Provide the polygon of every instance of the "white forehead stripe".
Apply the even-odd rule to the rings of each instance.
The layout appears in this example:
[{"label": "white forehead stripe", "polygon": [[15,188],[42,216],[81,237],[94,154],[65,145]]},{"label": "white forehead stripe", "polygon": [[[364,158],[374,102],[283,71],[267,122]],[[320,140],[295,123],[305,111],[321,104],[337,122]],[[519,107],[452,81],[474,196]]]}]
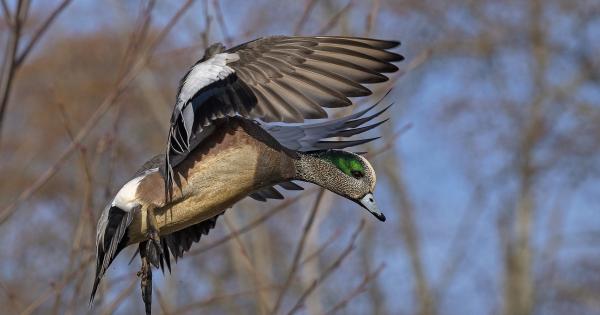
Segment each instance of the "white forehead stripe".
[{"label": "white forehead stripe", "polygon": [[239,60],[239,55],[236,53],[219,53],[204,61],[194,66],[185,78],[180,92],[178,96],[178,103],[185,103],[191,99],[195,94],[203,88],[217,81],[221,80],[234,73],[234,69],[226,65],[230,62]]}]

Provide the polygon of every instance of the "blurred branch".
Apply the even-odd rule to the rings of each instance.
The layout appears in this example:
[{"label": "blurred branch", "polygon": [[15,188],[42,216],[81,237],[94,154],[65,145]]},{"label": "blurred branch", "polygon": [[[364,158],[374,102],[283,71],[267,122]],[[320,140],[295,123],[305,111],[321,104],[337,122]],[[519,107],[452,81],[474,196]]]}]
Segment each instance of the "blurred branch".
[{"label": "blurred branch", "polygon": [[458,271],[461,263],[468,254],[469,239],[472,238],[475,233],[477,222],[483,213],[483,209],[481,204],[484,197],[483,189],[479,184],[473,193],[473,197],[461,216],[458,226],[455,230],[454,234],[451,238],[450,244],[446,253],[447,260],[444,264],[443,271],[441,277],[436,287],[437,300],[443,300],[443,296],[448,287],[453,283],[454,278]]},{"label": "blurred branch", "polygon": [[157,287],[155,288],[162,314],[167,315],[172,314],[172,312],[170,311],[168,306],[166,302],[161,293],[160,289]]},{"label": "blurred branch", "polygon": [[148,61],[152,53],[158,45],[166,36],[187,9],[193,4],[194,0],[188,0],[175,14],[152,42],[147,49],[140,54],[134,64],[127,65],[128,70],[124,71],[124,75],[118,79],[116,85],[94,112],[75,137],[75,141],[68,146],[58,158],[56,162],[49,168],[30,186],[24,190],[18,195],[17,199],[4,208],[0,215],[0,224],[3,224],[15,211],[20,203],[26,200],[49,180],[62,166],[62,165],[76,148],[78,143],[84,140],[90,132],[104,115],[116,102],[121,95],[129,86],[135,77]]},{"label": "blurred branch", "polygon": [[[21,37],[21,28],[27,14],[29,1],[27,0],[21,0],[17,2],[16,11],[11,23],[11,30],[5,50],[3,63],[0,69],[0,145],[1,143],[4,117],[9,98],[14,77],[18,66],[16,61],[17,51]],[[5,14],[8,14],[8,9],[5,3],[3,1],[3,8],[6,10]]]},{"label": "blurred branch", "polygon": [[412,124],[409,123],[402,126],[398,131],[394,132],[392,136],[388,139],[384,145],[376,151],[369,152],[364,155],[368,158],[371,158],[379,155],[393,148],[396,143],[396,139],[397,140],[406,132],[412,128]]},{"label": "blurred branch", "polygon": [[[69,271],[72,270],[77,258],[82,257],[81,248],[82,250],[81,241],[84,236],[83,231],[92,229],[85,228],[85,224],[90,221],[85,220],[90,217],[92,198],[93,183],[91,167],[88,162],[86,154],[87,150],[84,146],[79,146],[79,155],[81,163],[83,182],[85,183],[83,196],[82,209],[79,213],[78,222],[72,234],[68,261],[67,266],[64,271],[63,280],[61,281],[65,281]],[[69,118],[63,105],[59,102],[58,107],[65,130],[70,140],[74,140]],[[54,306],[54,314],[58,314],[61,302],[63,292],[61,289],[56,296]],[[93,227],[93,224],[89,226]],[[80,285],[81,281],[80,279],[79,284]]]},{"label": "blurred branch", "polygon": [[[134,30],[129,37],[127,46],[123,57],[120,63],[118,77],[125,74],[122,72],[126,70],[127,64],[134,61],[135,56],[139,54],[143,48],[144,39],[146,39],[151,22],[153,9],[156,1],[152,0],[145,3],[140,2],[140,12]],[[121,125],[120,123],[122,118],[121,112],[122,108],[122,103],[118,102],[115,107],[113,125],[106,135],[107,142],[109,143],[109,164],[106,171],[107,175],[107,182],[105,190],[105,198],[108,199],[111,193],[113,177],[113,171],[115,167],[117,152],[117,143],[116,139]],[[140,84],[143,91],[145,87],[143,79]],[[154,99],[147,102],[152,107]],[[148,93],[143,93],[146,98]],[[143,72],[141,71],[141,77],[143,78]]]},{"label": "blurred branch", "polygon": [[41,305],[55,293],[60,292],[67,284],[78,276],[86,271],[88,263],[94,260],[94,257],[91,256],[86,259],[81,261],[78,267],[71,271],[61,282],[57,283],[51,283],[49,288],[47,289],[40,295],[24,310],[19,314],[23,315],[27,315],[31,314]]},{"label": "blurred branch", "polygon": [[296,35],[300,35],[301,32],[316,3],[317,3],[317,0],[306,0],[306,4],[300,19],[294,28],[293,34]]},{"label": "blurred branch", "polygon": [[192,256],[199,255],[223,244],[234,238],[234,233],[241,235],[255,228],[260,225],[266,221],[271,217],[277,213],[289,208],[288,207],[292,204],[309,195],[316,191],[316,189],[312,189],[306,191],[298,196],[291,198],[286,198],[285,202],[282,203],[256,219],[242,228],[231,233],[203,247],[196,250],[193,250],[188,253],[188,256]]},{"label": "blurred branch", "polygon": [[224,295],[216,296],[212,296],[201,301],[191,303],[183,306],[177,309],[173,313],[180,315],[187,313],[212,304],[220,300],[230,299],[247,295],[252,295],[259,291],[265,291],[276,290],[281,287],[275,286],[268,286],[266,287],[258,287],[234,293]]},{"label": "blurred branch", "polygon": [[3,281],[0,280],[0,287],[5,293],[8,299],[9,305],[9,310],[11,309],[15,312],[13,313],[18,313],[21,309],[25,308],[24,307],[20,302],[18,297],[5,285]]},{"label": "blurred branch", "polygon": [[323,251],[337,240],[341,234],[341,230],[337,229],[323,244],[312,253],[307,255],[306,256],[300,263],[301,266],[308,262],[314,258],[319,256]]},{"label": "blurred branch", "polygon": [[366,19],[365,36],[368,37],[370,36],[374,27],[375,23],[377,19],[380,8],[380,0],[372,0],[373,4]]},{"label": "blurred branch", "polygon": [[212,18],[209,13],[209,4],[208,0],[204,0],[206,1],[203,1],[203,10],[205,19],[205,23],[204,30],[201,34],[202,41],[202,45],[203,49],[205,49],[209,47],[210,43],[210,35]]},{"label": "blurred branch", "polygon": [[519,143],[515,153],[514,164],[519,187],[514,220],[510,225],[516,229],[505,241],[505,290],[504,313],[508,315],[524,315],[531,314],[534,309],[535,288],[534,286],[532,266],[533,254],[530,242],[532,223],[535,208],[534,183],[538,171],[535,161],[535,150],[547,130],[544,126],[544,113],[543,109],[546,89],[545,78],[547,71],[546,35],[543,23],[543,6],[541,0],[534,0],[529,3],[530,27],[529,35],[532,43],[531,50],[532,60],[536,61],[532,74],[532,81],[534,85],[534,93],[533,100],[528,109],[527,119],[519,136]]},{"label": "blurred branch", "polygon": [[101,314],[104,315],[108,315],[113,314],[116,310],[125,300],[132,292],[136,286],[136,285],[138,281],[137,277],[133,277],[133,279],[131,280],[129,285],[117,295],[113,302],[109,305],[104,310]]},{"label": "blurred branch", "polygon": [[401,215],[400,218],[400,232],[409,256],[411,268],[415,278],[415,289],[419,305],[419,309],[418,314],[425,315],[429,315],[436,314],[436,304],[426,277],[420,251],[419,233],[417,229],[418,226],[416,222],[414,213],[415,209],[408,195],[404,181],[401,174],[403,174],[401,160],[395,157],[394,162],[386,163],[386,168],[399,205]]},{"label": "blurred branch", "polygon": [[324,194],[325,190],[324,188],[320,188],[314,204],[312,209],[305,224],[303,229],[301,238],[299,242],[295,251],[291,266],[283,286],[281,290],[271,313],[272,314],[276,314],[286,293],[297,270],[304,247],[305,243],[307,239],[311,228],[314,222],[315,217],[321,201]]},{"label": "blurred branch", "polygon": [[31,51],[34,46],[49,28],[50,26],[59,15],[73,0],[63,0],[50,14],[46,19],[34,33],[30,41],[25,47],[19,56],[15,59],[15,67],[19,67]]},{"label": "blurred branch", "polygon": [[339,11],[334,15],[332,16],[330,20],[321,27],[317,33],[317,34],[322,35],[326,34],[333,29],[341,18],[351,9],[354,4],[354,0],[349,0],[347,4]]},{"label": "blurred branch", "polygon": [[325,281],[332,272],[339,268],[346,257],[352,252],[355,247],[356,239],[365,225],[365,220],[362,218],[359,224],[353,233],[347,246],[343,250],[340,255],[336,258],[332,264],[327,267],[319,276],[319,278],[315,279],[307,289],[303,293],[292,308],[287,314],[291,315],[295,313],[301,309],[307,297],[320,285],[325,282]]},{"label": "blurred branch", "polygon": [[6,23],[9,27],[12,27],[12,16],[10,11],[6,2],[6,0],[0,0],[0,3],[2,7],[4,19],[5,19]]},{"label": "blurred branch", "polygon": [[333,314],[347,305],[347,303],[360,294],[366,291],[366,287],[370,281],[378,277],[379,273],[385,268],[385,264],[382,263],[373,271],[365,275],[364,276],[360,284],[347,295],[343,298],[335,305],[331,309],[324,314],[328,315]]},{"label": "blurred branch", "polygon": [[224,41],[226,46],[229,47],[233,44],[233,41],[229,33],[220,5],[220,1],[218,0],[213,0],[213,4],[215,11],[217,22],[218,22],[222,32]]},{"label": "blurred branch", "polygon": [[[228,216],[225,216],[224,219],[226,225],[233,235],[235,243],[238,245],[239,251],[244,258],[245,263],[247,267],[254,277],[255,283],[257,283],[259,287],[263,287],[269,281],[265,281],[264,276],[257,269],[250,256],[246,247],[242,241],[239,237],[239,233],[234,224]],[[260,308],[261,310],[265,310],[269,307],[265,296],[259,292]]]}]

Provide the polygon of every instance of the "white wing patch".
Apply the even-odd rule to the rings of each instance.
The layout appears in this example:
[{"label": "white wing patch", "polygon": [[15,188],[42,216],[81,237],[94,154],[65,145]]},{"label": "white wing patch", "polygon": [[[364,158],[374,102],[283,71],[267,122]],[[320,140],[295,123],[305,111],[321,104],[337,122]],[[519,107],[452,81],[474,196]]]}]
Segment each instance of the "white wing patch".
[{"label": "white wing patch", "polygon": [[227,66],[228,63],[239,60],[239,55],[235,53],[219,53],[193,67],[184,80],[182,87],[177,100],[178,105],[181,106],[186,103],[199,91],[203,88],[217,81],[225,78],[235,72],[231,67]]}]

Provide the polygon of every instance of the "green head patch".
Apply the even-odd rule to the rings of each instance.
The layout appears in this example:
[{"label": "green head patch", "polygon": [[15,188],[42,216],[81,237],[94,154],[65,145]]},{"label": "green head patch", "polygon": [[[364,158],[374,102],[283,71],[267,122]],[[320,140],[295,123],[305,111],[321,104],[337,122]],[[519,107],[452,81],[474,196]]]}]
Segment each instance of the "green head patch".
[{"label": "green head patch", "polygon": [[365,172],[365,168],[360,158],[352,154],[342,151],[323,151],[319,156],[323,159],[328,161],[334,165],[340,170],[347,175],[358,179],[364,177]]}]

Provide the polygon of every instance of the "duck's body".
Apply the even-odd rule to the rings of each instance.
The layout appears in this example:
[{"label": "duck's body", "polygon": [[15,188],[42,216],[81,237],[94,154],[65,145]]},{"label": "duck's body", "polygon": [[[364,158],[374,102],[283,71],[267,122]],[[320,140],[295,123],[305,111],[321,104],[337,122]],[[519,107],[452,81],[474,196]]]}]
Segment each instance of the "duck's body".
[{"label": "duck's body", "polygon": [[[295,175],[295,160],[298,155],[282,146],[257,124],[242,118],[230,118],[217,123],[219,128],[202,142],[189,156],[185,161],[175,167],[176,177],[173,184],[172,202],[165,206],[164,177],[159,168],[143,178],[137,186],[138,195],[143,198],[152,197],[144,201],[157,207],[155,215],[161,234],[168,235],[216,216],[252,192],[284,182],[292,180]],[[128,230],[129,244],[138,243],[146,238],[147,232],[146,215],[145,211],[139,211],[134,217]]]},{"label": "duck's body", "polygon": [[375,128],[385,121],[363,126],[387,109],[365,116],[376,104],[365,110],[340,118],[312,124],[274,125],[266,122],[302,123],[306,119],[327,118],[327,113],[322,107],[339,107],[352,105],[348,97],[366,96],[371,93],[363,84],[387,81],[386,73],[398,70],[391,62],[401,61],[404,57],[386,50],[397,46],[399,42],[353,37],[289,37],[277,36],[255,40],[227,50],[218,43],[206,49],[205,56],[192,67],[182,80],[173,112],[166,151],[150,160],[122,187],[104,210],[98,222],[96,276],[91,296],[92,302],[101,278],[118,253],[128,245],[137,244],[142,263],[141,277],[142,295],[148,315],[151,309],[152,276],[151,265],[170,268],[170,257],[179,258],[215,225],[217,217],[241,199],[248,196],[261,201],[284,198],[273,186],[277,185],[286,190],[303,189],[292,180],[311,182],[357,203],[384,222],[385,218],[378,210],[372,195],[375,184],[375,173],[367,160],[359,155],[339,150],[376,139],[342,140],[330,138],[347,138]]}]

